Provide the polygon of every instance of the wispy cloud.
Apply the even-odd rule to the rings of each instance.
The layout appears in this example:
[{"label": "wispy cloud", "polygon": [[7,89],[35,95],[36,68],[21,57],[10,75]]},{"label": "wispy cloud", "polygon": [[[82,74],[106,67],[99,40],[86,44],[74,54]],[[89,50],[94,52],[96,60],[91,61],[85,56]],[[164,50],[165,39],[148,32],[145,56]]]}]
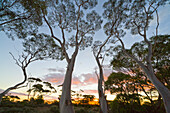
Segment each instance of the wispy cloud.
[{"label": "wispy cloud", "polygon": [[[97,76],[95,72],[91,72],[93,73],[87,73],[81,74],[77,76],[73,76],[72,81],[72,85],[76,86],[77,85],[78,87],[82,86],[86,86],[96,84],[98,83],[97,78]],[[49,70],[56,71],[52,73],[50,73],[48,74],[43,77],[43,80],[48,81],[54,84],[55,85],[61,85],[63,83],[65,70],[62,68],[54,69],[50,68]],[[106,81],[108,77],[112,71],[110,67],[106,66],[104,66],[104,78]]]},{"label": "wispy cloud", "polygon": [[43,80],[46,81],[50,82],[56,85],[58,85],[62,83],[64,79],[64,74],[60,73],[51,73],[49,74],[44,76]]},{"label": "wispy cloud", "polygon": [[55,68],[48,68],[48,71],[52,72],[56,72],[58,70]]},{"label": "wispy cloud", "polygon": [[54,72],[65,73],[65,69],[63,68],[55,67],[57,68],[48,68],[47,70],[50,72]]}]

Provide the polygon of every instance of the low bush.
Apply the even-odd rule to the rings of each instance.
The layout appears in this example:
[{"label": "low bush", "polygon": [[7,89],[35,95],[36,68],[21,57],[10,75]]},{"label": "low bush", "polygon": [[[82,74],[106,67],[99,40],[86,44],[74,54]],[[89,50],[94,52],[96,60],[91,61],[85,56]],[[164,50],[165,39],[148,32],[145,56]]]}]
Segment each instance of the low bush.
[{"label": "low bush", "polygon": [[88,112],[87,108],[86,110],[82,108],[80,109],[75,110],[76,113],[88,113]]},{"label": "low bush", "polygon": [[4,107],[0,108],[0,113],[35,113],[35,110],[33,108],[27,107],[19,107],[21,108],[17,107]]},{"label": "low bush", "polygon": [[59,113],[59,109],[58,106],[54,105],[53,104],[50,108],[50,111],[53,113]]}]

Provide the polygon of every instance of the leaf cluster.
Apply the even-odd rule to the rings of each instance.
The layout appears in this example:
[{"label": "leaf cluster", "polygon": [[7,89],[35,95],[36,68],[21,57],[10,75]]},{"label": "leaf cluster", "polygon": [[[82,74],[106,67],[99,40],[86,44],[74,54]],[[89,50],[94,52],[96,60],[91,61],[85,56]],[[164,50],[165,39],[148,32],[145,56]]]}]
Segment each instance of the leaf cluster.
[{"label": "leaf cluster", "polygon": [[[48,35],[42,33],[42,34],[35,35],[37,34],[35,34],[30,37],[31,38],[25,39],[25,41],[23,43],[24,51],[28,53],[35,54],[35,56],[36,59],[42,60],[50,58],[58,60],[62,60],[63,58],[63,57],[60,46],[56,45],[55,41],[51,38],[52,37]],[[34,53],[38,53],[36,54]]]}]

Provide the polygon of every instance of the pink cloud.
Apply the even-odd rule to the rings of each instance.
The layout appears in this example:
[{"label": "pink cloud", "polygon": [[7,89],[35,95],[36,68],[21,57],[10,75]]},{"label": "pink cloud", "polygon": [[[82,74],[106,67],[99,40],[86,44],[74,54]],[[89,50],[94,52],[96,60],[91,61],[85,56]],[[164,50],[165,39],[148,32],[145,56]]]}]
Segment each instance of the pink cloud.
[{"label": "pink cloud", "polygon": [[45,75],[43,79],[45,81],[47,81],[57,85],[62,84],[62,83],[64,79],[64,75],[60,73],[50,73],[52,74]]},{"label": "pink cloud", "polygon": [[81,82],[79,77],[73,77],[72,81],[72,85],[79,85],[83,83]]},{"label": "pink cloud", "polygon": [[99,92],[96,90],[84,90],[84,93],[87,94],[97,94]]},{"label": "pink cloud", "polygon": [[[92,72],[93,73],[82,74],[78,76],[73,76],[72,81],[72,85],[83,86],[96,84],[98,83],[96,73]],[[55,73],[51,73],[47,75],[44,76],[44,80],[47,81],[51,82],[52,83],[57,85],[61,85],[63,83],[64,79],[65,74],[64,76],[65,70],[62,68],[56,69],[56,70],[51,68],[49,69],[57,72]],[[110,68],[106,67],[104,67],[104,78],[106,81],[108,77],[112,71]]]},{"label": "pink cloud", "polygon": [[97,82],[97,75],[96,77],[95,73],[89,73],[80,75],[81,76],[84,78],[83,83],[90,84],[96,84]]}]

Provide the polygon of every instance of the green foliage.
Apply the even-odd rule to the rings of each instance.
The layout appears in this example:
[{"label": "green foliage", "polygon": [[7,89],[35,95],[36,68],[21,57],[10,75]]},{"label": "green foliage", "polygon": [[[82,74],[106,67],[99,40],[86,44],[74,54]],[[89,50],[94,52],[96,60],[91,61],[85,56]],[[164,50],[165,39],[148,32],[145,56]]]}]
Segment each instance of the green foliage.
[{"label": "green foliage", "polygon": [[110,103],[110,107],[112,112],[115,113],[119,113],[119,108],[120,110],[119,106],[120,107],[119,103],[117,99],[116,99]]},{"label": "green foliage", "polygon": [[8,103],[13,102],[20,99],[18,96],[10,95],[6,96],[3,96],[2,101],[4,103]]},{"label": "green foliage", "polygon": [[[121,96],[121,98],[125,96],[125,95],[119,95],[119,96],[116,97],[110,104],[111,111],[109,112],[114,113],[142,113],[146,112],[153,113],[164,113],[165,111],[163,104],[163,102],[160,106],[156,101],[153,105],[153,102],[152,104],[148,102],[146,102],[143,104],[139,104],[138,102],[134,101],[133,100],[133,99],[133,98],[129,97],[128,98],[131,98],[132,100],[132,101],[125,101],[121,99],[120,100],[120,96]],[[125,97],[126,99],[127,97]]]},{"label": "green foliage", "polygon": [[[36,1],[37,3],[36,3],[31,0],[23,1],[25,0],[1,0],[0,3],[1,4],[0,7],[0,31],[4,31],[8,36],[8,37],[13,39],[17,36],[19,38],[25,38],[29,35],[34,34],[32,33],[37,33],[38,29],[36,28],[40,25],[42,25],[41,13],[41,8],[39,8],[39,6],[38,2],[40,2],[40,0]],[[42,2],[41,3],[42,5]],[[33,15],[34,14],[36,15]]]},{"label": "green foliage", "polygon": [[166,4],[168,0],[148,0],[150,1],[145,0],[141,1],[135,0],[123,1],[125,0],[119,0],[113,1],[109,0],[105,2],[103,6],[104,7],[104,11],[103,15],[104,17],[107,21],[105,25],[104,26],[104,30],[106,34],[108,36],[112,34],[113,32],[115,36],[118,36],[119,34],[119,38],[122,38],[125,34],[126,33],[124,29],[126,29],[130,30],[132,35],[135,35],[140,33],[148,29],[150,21],[153,20],[153,16],[156,11],[153,9],[156,9],[161,6]]},{"label": "green foliage", "polygon": [[[14,17],[10,15],[17,15],[24,14],[20,17],[29,17],[25,19],[22,19],[10,22],[9,23],[2,26],[2,30],[6,32],[9,36],[9,37],[13,37],[17,36],[19,38],[23,38],[27,40],[24,44],[25,48],[25,51],[30,52],[38,49],[39,53],[36,57],[43,59],[45,56],[53,59],[60,60],[64,59],[65,54],[63,52],[70,47],[75,47],[78,43],[78,45],[80,49],[84,49],[90,46],[92,43],[94,33],[100,29],[101,29],[101,25],[102,21],[101,16],[94,10],[86,14],[86,13],[83,12],[87,9],[91,9],[95,7],[99,1],[95,0],[87,0],[89,1],[82,0],[78,0],[74,1],[70,0],[51,0],[53,1],[47,0],[33,0],[35,1],[29,0],[25,1],[23,0],[19,1],[15,0],[12,0],[18,2],[12,7],[8,7],[8,8],[4,6],[3,10],[11,9],[12,13],[6,16],[9,17]],[[45,24],[51,31],[49,35],[47,32],[42,33],[39,28],[43,28]],[[55,36],[52,29],[56,29],[56,26],[61,32],[61,37]],[[3,3],[6,4],[10,4],[10,2],[8,1],[3,1],[9,3]],[[21,8],[17,8],[17,4],[19,7]],[[52,39],[56,39],[55,41]],[[57,45],[59,42],[59,46]],[[3,17],[2,22],[4,19]],[[68,33],[73,32],[70,34]],[[17,10],[20,9],[19,11]],[[65,49],[64,51],[62,50]]]},{"label": "green foliage", "polygon": [[129,95],[125,94],[118,94],[116,98],[118,100],[121,102],[126,103],[134,103],[140,105],[141,103],[141,99],[143,99],[139,97],[142,95],[136,94],[127,94]]},{"label": "green foliage", "polygon": [[29,38],[25,39],[25,41],[23,43],[24,50],[25,52],[35,54],[35,58],[41,60],[47,59],[50,58],[57,60],[63,60],[63,58],[64,58],[62,53],[61,52],[61,47],[59,47],[51,37],[51,36],[41,33],[42,34],[34,34]]},{"label": "green foliage", "polygon": [[[116,52],[111,63],[114,69],[118,71],[118,73],[112,73],[109,77],[105,84],[108,91],[109,89],[111,93],[120,93],[125,94],[137,92],[143,91],[145,93],[146,97],[143,99],[147,99],[151,102],[153,102],[153,100],[152,96],[155,89],[155,88],[145,75],[141,68],[137,65],[138,64],[126,56],[124,54],[120,46],[118,46],[113,49]],[[169,84],[170,77],[168,73],[169,69],[169,51],[169,47],[170,35],[159,35],[150,38],[149,41],[151,41],[153,48],[152,65],[154,69],[155,73],[155,74],[161,82],[169,88],[170,86],[170,82]],[[145,41],[141,41],[134,44],[133,44],[131,48],[127,50],[128,52],[132,54],[141,61],[145,63],[148,50],[146,43],[143,42]],[[120,75],[119,72],[125,72],[122,74],[124,75]],[[129,76],[128,74],[124,74],[125,73],[129,73]]]},{"label": "green foliage", "polygon": [[112,93],[122,93],[131,92],[130,87],[131,87],[130,84],[131,86],[130,79],[131,81],[131,76],[127,74],[121,73],[122,72],[117,73],[113,72],[108,78],[108,79],[105,83],[105,89],[110,91]]}]

